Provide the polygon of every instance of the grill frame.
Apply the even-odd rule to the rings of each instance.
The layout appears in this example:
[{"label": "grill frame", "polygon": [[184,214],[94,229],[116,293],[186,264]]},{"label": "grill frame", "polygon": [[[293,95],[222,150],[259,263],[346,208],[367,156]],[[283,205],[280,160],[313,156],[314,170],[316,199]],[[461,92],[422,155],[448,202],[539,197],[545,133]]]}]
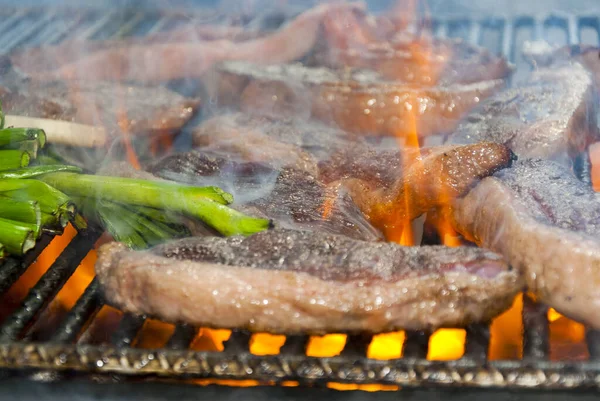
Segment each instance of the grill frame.
[{"label": "grill frame", "polygon": [[[145,322],[145,317],[125,315],[111,339],[111,345],[78,345],[74,344],[90,321],[104,304],[99,292],[98,283],[94,280],[63,320],[48,342],[40,343],[28,341],[28,330],[39,315],[48,305],[93,246],[100,233],[96,228],[86,233],[78,234],[24,299],[21,306],[0,325],[0,368],[12,371],[80,372],[87,374],[115,374],[130,378],[193,379],[213,378],[218,379],[257,380],[264,383],[275,383],[292,380],[308,385],[336,382],[359,384],[391,384],[409,388],[440,387],[523,389],[598,389],[600,385],[600,333],[589,330],[586,337],[591,360],[579,362],[549,362],[549,348],[547,308],[524,295],[523,320],[523,356],[522,360],[488,361],[489,325],[476,325],[466,328],[467,333],[464,358],[453,361],[426,361],[429,334],[420,332],[406,332],[403,358],[385,361],[365,358],[369,338],[350,336],[340,356],[324,358],[309,357],[304,354],[309,336],[288,336],[279,356],[260,356],[249,353],[249,333],[235,330],[222,352],[191,351],[187,349],[199,330],[181,324],[162,350],[149,350],[130,347]],[[485,29],[496,29],[499,33],[498,51],[523,70],[524,61],[518,58],[517,31],[524,27],[530,28],[532,39],[543,39],[550,28],[563,29],[567,44],[580,43],[582,25],[594,27],[600,43],[600,18],[596,16],[580,16],[564,14],[553,14],[545,16],[485,17],[472,20],[463,17],[439,18],[428,22],[438,37],[456,36],[455,31],[471,42],[481,43]],[[97,20],[82,12],[62,32],[48,28],[58,13],[50,14],[20,31],[14,31],[7,44],[0,45],[1,52],[26,44],[36,45],[54,43],[66,38],[68,33],[82,39],[95,38],[114,21],[115,11],[104,14],[91,12]],[[118,25],[111,38],[134,35],[142,22],[154,17],[156,22],[142,32],[147,34],[169,28],[180,15],[144,14],[139,11],[124,11],[128,19]],[[23,259],[8,259],[0,267],[0,295],[13,285],[49,242],[51,238],[45,238]],[[0,24],[0,33],[23,24],[18,23],[31,13],[39,13],[39,9],[19,10]],[[578,160],[576,168],[582,179],[589,183],[589,161],[585,155]],[[45,29],[56,32],[41,39],[37,34]]]}]

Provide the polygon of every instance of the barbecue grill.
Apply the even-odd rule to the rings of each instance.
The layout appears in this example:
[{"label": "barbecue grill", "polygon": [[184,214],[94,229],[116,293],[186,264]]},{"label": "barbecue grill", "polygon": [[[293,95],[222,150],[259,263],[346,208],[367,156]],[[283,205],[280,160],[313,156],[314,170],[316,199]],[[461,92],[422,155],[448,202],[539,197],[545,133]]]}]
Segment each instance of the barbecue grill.
[{"label": "barbecue grill", "polygon": [[[221,351],[193,351],[190,346],[198,334],[198,328],[180,324],[160,350],[136,347],[136,339],[146,320],[144,316],[124,315],[108,341],[84,345],[79,341],[90,328],[103,304],[96,280],[92,281],[71,309],[56,322],[41,337],[32,330],[50,315],[46,310],[103,233],[93,226],[87,232],[76,235],[19,304],[0,324],[0,366],[6,389],[20,393],[24,382],[33,391],[46,391],[39,381],[58,380],[61,386],[67,386],[66,378],[75,387],[97,395],[96,384],[82,384],[81,378],[91,378],[120,385],[129,391],[137,392],[135,384],[141,380],[177,382],[186,390],[193,379],[255,380],[262,384],[275,385],[261,389],[261,398],[295,396],[311,390],[316,397],[333,397],[329,391],[322,388],[328,383],[397,385],[406,394],[414,394],[414,389],[433,388],[429,395],[441,394],[436,388],[461,388],[464,392],[450,392],[448,397],[471,396],[485,391],[494,398],[506,390],[579,390],[568,395],[585,397],[581,390],[596,391],[600,385],[600,333],[590,330],[586,332],[588,359],[583,361],[550,360],[548,308],[525,294],[523,298],[522,358],[511,360],[488,360],[490,330],[488,325],[475,325],[467,328],[463,357],[450,361],[426,360],[430,335],[422,332],[406,332],[402,359],[380,360],[366,358],[372,337],[348,335],[340,355],[330,357],[310,357],[305,354],[309,336],[288,336],[278,355],[256,355],[249,351],[250,333],[234,330]],[[190,16],[144,10],[85,10],[57,9],[50,12],[42,8],[4,9],[0,9],[0,52],[7,52],[17,47],[57,43],[72,38],[96,40],[147,34],[169,29],[187,20]],[[600,15],[553,14],[547,15],[500,17],[489,16],[470,19],[463,17],[433,18],[427,22],[438,37],[460,37],[504,55],[518,66],[514,81],[528,68],[520,53],[523,40],[544,39],[557,44],[598,44],[600,40]],[[0,266],[0,294],[7,293],[53,239],[47,235],[25,258],[8,258]],[[576,168],[581,179],[590,182],[590,170],[587,158],[581,157]],[[222,387],[203,388],[207,396],[219,396]],[[143,393],[150,397],[153,388],[169,391],[162,384],[154,383]],[[297,390],[276,386],[291,382],[301,385]],[[198,18],[219,19],[218,15],[209,13]],[[183,138],[178,147],[190,146]],[[240,390],[251,396],[250,390]]]}]

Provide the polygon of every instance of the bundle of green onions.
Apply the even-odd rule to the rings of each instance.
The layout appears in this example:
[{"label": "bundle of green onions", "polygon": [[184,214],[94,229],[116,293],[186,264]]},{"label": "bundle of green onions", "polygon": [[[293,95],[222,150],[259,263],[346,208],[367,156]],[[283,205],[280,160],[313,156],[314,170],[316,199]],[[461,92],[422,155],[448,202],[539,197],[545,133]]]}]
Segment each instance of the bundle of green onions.
[{"label": "bundle of green onions", "polygon": [[166,182],[91,175],[83,174],[78,167],[64,165],[41,154],[47,140],[43,130],[23,128],[4,128],[4,115],[0,106],[0,258],[6,254],[21,255],[30,250],[43,232],[60,233],[70,221],[79,230],[87,228],[86,219],[102,226],[117,240],[137,249],[145,248],[169,239],[186,236],[190,233],[184,222],[190,219],[198,219],[223,235],[249,235],[267,229],[271,223],[267,220],[247,216],[227,206],[233,201],[232,196],[216,187],[198,187]]}]

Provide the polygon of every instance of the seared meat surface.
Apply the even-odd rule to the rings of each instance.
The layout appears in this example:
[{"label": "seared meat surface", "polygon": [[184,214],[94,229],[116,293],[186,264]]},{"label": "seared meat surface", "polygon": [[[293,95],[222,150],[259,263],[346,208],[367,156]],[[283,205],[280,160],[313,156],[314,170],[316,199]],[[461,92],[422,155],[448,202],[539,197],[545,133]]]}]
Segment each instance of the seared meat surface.
[{"label": "seared meat surface", "polygon": [[512,152],[504,146],[499,144],[482,142],[477,144],[462,146],[446,146],[423,149],[415,156],[405,152],[406,159],[403,163],[402,173],[390,187],[380,187],[374,179],[368,181],[352,178],[339,181],[334,185],[349,192],[354,201],[372,224],[383,232],[388,239],[397,240],[407,222],[426,212],[433,207],[447,205],[455,198],[465,193],[481,179],[499,170],[510,166],[514,159]]},{"label": "seared meat surface", "polygon": [[430,37],[424,32],[416,36],[407,32],[406,27],[399,26],[385,16],[374,17],[358,10],[341,10],[337,13],[327,16],[324,21],[324,35],[309,62],[313,65],[335,68],[364,68],[376,71],[390,79],[422,86],[430,86],[439,84],[472,83],[481,81],[506,78],[512,71],[513,67],[507,63],[505,59],[492,54],[486,49],[469,44],[459,39],[439,39]]},{"label": "seared meat surface", "polygon": [[564,162],[577,155],[592,142],[598,140],[598,130],[595,113],[588,112],[597,108],[595,92],[591,76],[579,63],[570,63],[541,69],[534,72],[526,82],[517,87],[500,92],[486,100],[464,119],[447,143],[456,144],[476,143],[483,141],[491,141],[504,144],[509,147],[521,158],[543,158],[556,159]]},{"label": "seared meat surface", "polygon": [[568,316],[600,329],[600,294],[598,290],[600,279],[600,195],[579,180],[567,169],[551,161],[535,160],[524,160],[516,163],[512,168],[503,170],[483,180],[463,198],[455,203],[453,216],[455,228],[469,239],[487,248],[502,254],[511,265],[525,274],[528,286],[542,301]]},{"label": "seared meat surface", "polygon": [[313,230],[344,235],[353,238],[367,240],[381,240],[381,234],[371,226],[347,194],[330,190],[315,177],[304,171],[288,167],[276,169],[264,164],[254,162],[232,161],[230,156],[198,151],[193,151],[169,156],[147,167],[149,171],[159,177],[197,185],[218,185],[225,190],[234,194],[235,201],[233,207],[250,215],[272,219],[278,227],[294,228],[300,230]]},{"label": "seared meat surface", "polygon": [[108,82],[88,82],[80,81],[67,83],[55,81],[46,83],[13,83],[12,88],[0,86],[0,93],[3,108],[6,114],[54,119],[107,127],[110,131],[126,129],[133,134],[171,133],[180,130],[198,110],[201,101],[196,98],[187,98],[166,88],[157,86],[120,85]]},{"label": "seared meat surface", "polygon": [[433,329],[446,326],[459,327],[475,322],[486,322],[510,306],[515,295],[522,287],[522,278],[495,254],[478,248],[404,247],[389,243],[371,243],[323,233],[277,230],[270,230],[245,238],[191,238],[165,244],[147,251],[135,252],[116,242],[100,247],[96,270],[107,301],[125,311],[153,316],[171,322],[184,322],[199,326],[234,328],[283,333],[369,332],[376,333],[400,329]]},{"label": "seared meat surface", "polygon": [[228,60],[247,60],[259,63],[283,63],[298,60],[312,49],[318,36],[320,26],[327,15],[340,9],[364,8],[362,4],[351,3],[331,4],[318,5],[304,12],[278,30],[263,36],[241,40],[223,35],[207,40],[161,41],[157,43],[136,41],[116,46],[99,46],[74,60],[68,58],[64,61],[51,55],[48,67],[28,64],[25,57],[14,57],[13,61],[27,74],[39,80],[71,80],[76,79],[151,82],[159,82],[184,78],[201,78],[214,64]]},{"label": "seared meat surface", "polygon": [[[207,120],[193,133],[194,145],[198,146],[224,150],[242,155],[249,155],[244,159],[253,160],[254,155],[253,151],[274,154],[273,159],[288,159],[296,157],[296,153],[300,151],[311,154],[315,162],[326,159],[335,151],[344,150],[351,146],[359,144],[364,145],[362,139],[350,135],[342,130],[325,125],[315,121],[292,117],[278,117],[259,114],[235,112],[218,115]],[[291,153],[285,154],[286,150]]]},{"label": "seared meat surface", "polygon": [[260,65],[239,61],[223,63],[219,69],[218,98],[222,105],[236,105],[246,111],[257,111],[278,116],[296,116],[306,118],[310,116],[353,133],[376,135],[404,136],[416,133],[421,136],[451,132],[461,117],[483,99],[491,95],[503,86],[503,80],[492,80],[464,85],[460,84],[427,88],[420,88],[385,79],[373,71],[349,71],[337,72],[331,69],[306,67],[299,64],[275,65]]}]

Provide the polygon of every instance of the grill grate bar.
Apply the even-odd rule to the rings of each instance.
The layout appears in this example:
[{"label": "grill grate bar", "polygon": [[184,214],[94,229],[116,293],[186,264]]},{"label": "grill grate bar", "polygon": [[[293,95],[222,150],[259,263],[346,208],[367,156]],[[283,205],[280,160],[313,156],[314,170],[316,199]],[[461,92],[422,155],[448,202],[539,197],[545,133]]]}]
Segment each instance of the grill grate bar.
[{"label": "grill grate bar", "polygon": [[513,43],[514,27],[513,22],[509,20],[506,20],[503,27],[502,44],[502,53],[506,58],[506,59],[510,61],[514,61]]},{"label": "grill grate bar", "polygon": [[100,235],[99,231],[90,228],[85,234],[81,233],[74,238],[48,270],[31,290],[17,311],[7,318],[0,328],[0,341],[15,340],[53,299],[77,268],[82,260],[89,252]]},{"label": "grill grate bar", "polygon": [[363,335],[359,334],[357,335],[348,335],[344,348],[341,353],[342,356],[351,357],[363,357],[367,355],[369,346],[374,336],[365,334]]},{"label": "grill grate bar", "polygon": [[0,22],[0,33],[3,34],[18,23],[20,20],[25,19],[27,15],[25,11],[23,10],[22,10],[15,13],[9,17]]},{"label": "grill grate bar", "polygon": [[466,336],[464,356],[465,358],[469,358],[477,360],[487,360],[490,337],[490,330],[489,325],[483,324],[475,324],[467,327],[466,330]]},{"label": "grill grate bar", "polygon": [[56,14],[49,13],[44,17],[37,20],[33,23],[27,26],[22,29],[16,29],[12,31],[10,37],[3,38],[0,47],[0,51],[5,52],[11,50],[16,46],[24,42],[31,37],[37,32],[47,25],[52,19],[56,18]]},{"label": "grill grate bar", "polygon": [[79,40],[88,40],[99,31],[101,30],[115,18],[117,17],[117,11],[114,11],[103,14],[102,18],[98,19],[85,29],[85,31],[80,34],[76,35]]},{"label": "grill grate bar", "polygon": [[224,352],[232,354],[243,352],[249,352],[249,348],[250,340],[252,334],[250,332],[243,330],[233,330],[229,339],[224,342]]},{"label": "grill grate bar", "polygon": [[55,44],[74,30],[78,28],[79,25],[83,23],[84,19],[81,16],[67,21],[62,20],[58,27],[54,27],[47,32],[43,32],[43,35],[38,35],[39,39],[36,45],[44,44],[48,45],[51,44]]},{"label": "grill grate bar", "polygon": [[280,349],[280,354],[285,355],[292,355],[305,354],[311,337],[304,335],[287,335],[285,342]]},{"label": "grill grate bar", "polygon": [[600,360],[600,331],[594,330],[589,328],[586,332],[586,340],[590,357],[590,360]]},{"label": "grill grate bar", "polygon": [[403,358],[414,358],[425,359],[428,353],[430,333],[428,333],[421,331],[405,331],[405,338],[403,346]]},{"label": "grill grate bar", "polygon": [[546,360],[549,355],[549,325],[547,316],[548,308],[544,305],[536,302],[528,295],[524,293],[523,298],[523,359],[527,359]]},{"label": "grill grate bar", "polygon": [[61,343],[70,343],[76,341],[86,323],[99,311],[103,304],[99,292],[99,286],[95,277],[94,279],[86,289],[75,305],[69,312],[62,324],[59,326],[51,339],[52,342]]},{"label": "grill grate bar", "polygon": [[0,294],[4,294],[21,276],[38,257],[43,252],[47,245],[51,242],[52,238],[50,235],[43,235],[35,246],[35,248],[30,251],[22,258],[10,257],[5,260],[0,267]]},{"label": "grill grate bar", "polygon": [[186,324],[182,324],[177,326],[173,334],[167,343],[165,348],[174,349],[187,349],[191,344],[197,335],[198,335],[199,329],[195,327]]},{"label": "grill grate bar", "polygon": [[111,335],[111,342],[116,348],[132,346],[145,321],[145,316],[135,315],[129,313],[125,313],[116,331]]}]

